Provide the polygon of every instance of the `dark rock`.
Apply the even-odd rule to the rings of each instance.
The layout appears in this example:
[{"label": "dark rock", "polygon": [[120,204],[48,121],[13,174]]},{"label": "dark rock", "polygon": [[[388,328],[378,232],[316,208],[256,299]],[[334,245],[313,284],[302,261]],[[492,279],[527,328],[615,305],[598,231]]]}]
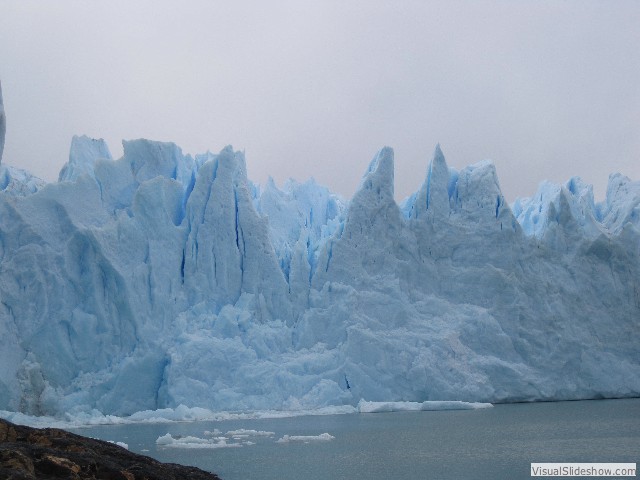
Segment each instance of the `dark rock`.
[{"label": "dark rock", "polygon": [[43,480],[58,479],[81,480],[87,479],[118,480],[219,480],[218,476],[193,467],[162,463],[149,457],[136,454],[114,444],[81,436],[59,429],[37,429],[13,424],[0,418],[0,480]]}]

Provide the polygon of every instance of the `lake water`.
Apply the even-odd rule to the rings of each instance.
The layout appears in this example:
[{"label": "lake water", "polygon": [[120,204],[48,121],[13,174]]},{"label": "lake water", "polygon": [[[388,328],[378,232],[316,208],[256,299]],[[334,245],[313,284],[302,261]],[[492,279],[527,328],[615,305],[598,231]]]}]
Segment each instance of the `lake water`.
[{"label": "lake water", "polygon": [[[131,451],[151,456],[162,461],[192,465],[217,473],[223,480],[314,479],[530,479],[530,462],[640,462],[640,399],[586,401],[499,405],[482,410],[378,413],[209,422],[107,426],[77,429],[77,433],[107,440],[126,442]],[[240,448],[190,449],[156,445],[156,439],[168,433],[174,438],[189,436],[210,439],[215,428],[222,433],[240,429],[273,432],[273,435],[228,437],[228,443],[242,443]],[[317,436],[326,432],[335,438],[327,441],[295,441],[277,443],[284,436]]]}]

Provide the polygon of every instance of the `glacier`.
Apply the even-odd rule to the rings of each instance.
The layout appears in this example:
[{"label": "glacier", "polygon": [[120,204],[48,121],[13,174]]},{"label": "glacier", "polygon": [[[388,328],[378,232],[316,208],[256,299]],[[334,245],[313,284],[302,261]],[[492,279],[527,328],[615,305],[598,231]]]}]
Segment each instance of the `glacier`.
[{"label": "glacier", "polygon": [[370,163],[353,198],[347,201],[315,182],[255,185],[248,179],[244,154],[227,147],[217,154],[185,155],[176,144],[141,139],[123,142],[123,157],[114,160],[105,141],[76,135],[58,181],[46,184],[27,172],[2,164],[0,177],[0,410],[32,415],[125,415],[161,409],[205,409],[209,411],[307,410],[365,405],[455,401],[477,403],[640,396],[640,183],[618,174],[611,175],[604,202],[595,202],[592,188],[576,177],[561,186],[545,182],[534,195],[509,205],[501,192],[495,167],[487,160],[457,171],[448,166],[439,145],[428,165],[423,185],[400,205],[394,199],[394,150],[383,147]]}]

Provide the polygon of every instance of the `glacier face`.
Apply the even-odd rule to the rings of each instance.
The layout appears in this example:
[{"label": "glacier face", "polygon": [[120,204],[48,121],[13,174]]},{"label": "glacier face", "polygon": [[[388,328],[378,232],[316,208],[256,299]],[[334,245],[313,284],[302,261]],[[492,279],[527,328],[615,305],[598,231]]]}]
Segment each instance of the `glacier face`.
[{"label": "glacier face", "polygon": [[6,126],[6,119],[3,101],[2,92],[2,87],[0,82],[0,164],[2,159],[5,142]]},{"label": "glacier face", "polygon": [[543,184],[535,195],[509,206],[501,193],[495,168],[487,161],[456,171],[448,167],[438,146],[421,188],[399,206],[393,196],[393,150],[384,147],[372,160],[354,197],[347,203],[312,180],[301,184],[290,180],[280,189],[270,180],[263,188],[248,181],[244,156],[228,147],[217,154],[184,155],[175,144],[144,140],[124,141],[124,157],[114,161],[104,141],[74,136],[69,159],[56,183],[46,185],[24,172],[1,166],[0,216],[0,408],[38,414],[96,410],[119,415],[182,404],[216,410],[299,409],[373,401],[459,400],[477,402],[640,396],[640,183],[612,174],[605,202],[595,204],[591,187],[574,178],[565,185]]}]

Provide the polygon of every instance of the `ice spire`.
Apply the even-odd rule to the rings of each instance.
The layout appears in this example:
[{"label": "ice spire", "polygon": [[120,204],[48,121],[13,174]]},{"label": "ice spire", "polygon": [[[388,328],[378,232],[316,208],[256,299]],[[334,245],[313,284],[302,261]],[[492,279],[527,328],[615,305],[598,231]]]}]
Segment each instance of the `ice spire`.
[{"label": "ice spire", "polygon": [[379,197],[384,196],[388,198],[393,198],[394,190],[394,153],[392,148],[388,147],[383,147],[371,161],[361,181],[359,192],[356,193],[356,196],[361,194],[360,191],[375,191]]},{"label": "ice spire", "polygon": [[435,147],[433,158],[429,164],[425,181],[418,192],[412,214],[412,218],[422,218],[428,215],[432,219],[437,216],[442,217],[448,216],[449,210],[449,204],[448,185],[450,178],[449,170],[443,153],[439,143]]}]

